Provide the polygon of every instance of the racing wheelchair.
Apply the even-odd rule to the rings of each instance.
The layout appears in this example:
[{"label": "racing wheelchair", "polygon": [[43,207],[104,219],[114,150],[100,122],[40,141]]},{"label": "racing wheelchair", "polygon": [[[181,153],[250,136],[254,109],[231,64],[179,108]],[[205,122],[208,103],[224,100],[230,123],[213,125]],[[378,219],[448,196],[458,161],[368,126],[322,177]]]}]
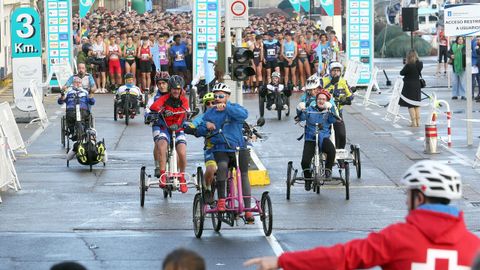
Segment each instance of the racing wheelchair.
[{"label": "racing wheelchair", "polygon": [[80,108],[80,97],[74,92],[75,106],[75,111],[74,115],[69,116],[75,119],[73,125],[68,126],[67,115],[61,116],[61,140],[62,146],[67,148],[67,154],[70,147],[70,141],[74,142],[84,137],[87,128],[95,128],[95,120],[91,112],[87,113],[83,112]]}]

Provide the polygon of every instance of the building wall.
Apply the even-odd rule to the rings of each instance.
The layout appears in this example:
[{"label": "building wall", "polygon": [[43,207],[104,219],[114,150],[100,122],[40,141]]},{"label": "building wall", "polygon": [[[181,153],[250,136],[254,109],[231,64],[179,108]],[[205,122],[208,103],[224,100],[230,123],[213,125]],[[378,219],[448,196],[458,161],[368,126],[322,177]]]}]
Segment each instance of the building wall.
[{"label": "building wall", "polygon": [[282,2],[282,0],[251,0],[252,6],[252,7],[256,8],[273,7],[277,7],[280,2]]}]

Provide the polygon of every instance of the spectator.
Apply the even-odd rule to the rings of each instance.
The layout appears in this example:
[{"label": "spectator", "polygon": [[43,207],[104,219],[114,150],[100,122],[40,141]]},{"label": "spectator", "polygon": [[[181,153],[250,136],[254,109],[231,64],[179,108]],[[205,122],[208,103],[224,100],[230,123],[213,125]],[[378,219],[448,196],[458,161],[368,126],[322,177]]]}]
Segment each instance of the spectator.
[{"label": "spectator", "polygon": [[190,250],[184,249],[176,249],[167,255],[163,263],[162,269],[165,270],[205,270],[206,268],[205,262],[203,258],[196,253]]},{"label": "spectator", "polygon": [[449,52],[449,56],[451,60],[451,64],[453,68],[452,81],[452,100],[457,100],[460,96],[462,100],[466,100],[465,93],[465,84],[466,80],[465,76],[466,56],[466,50],[464,42],[464,37],[459,35],[456,39],[454,45],[453,43]]},{"label": "spectator", "polygon": [[[419,61],[417,53],[412,49],[407,55],[406,59],[406,63],[402,70],[400,71],[400,75],[404,76],[403,80],[404,82],[403,88],[401,92],[402,96],[399,101],[399,106],[407,107],[411,118],[411,123],[410,127],[419,127],[420,123],[420,107],[415,105],[410,102],[421,102],[421,87],[419,79],[423,68],[423,63]],[[403,97],[407,98],[409,100],[405,100]]]}]

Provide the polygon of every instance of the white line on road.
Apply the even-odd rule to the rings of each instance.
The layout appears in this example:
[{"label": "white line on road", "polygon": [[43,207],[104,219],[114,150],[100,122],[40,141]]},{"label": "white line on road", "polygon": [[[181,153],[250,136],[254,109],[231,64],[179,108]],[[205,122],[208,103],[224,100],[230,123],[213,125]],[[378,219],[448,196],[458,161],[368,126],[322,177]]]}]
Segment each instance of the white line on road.
[{"label": "white line on road", "polygon": [[376,112],[372,111],[374,112],[371,112],[372,114],[376,116],[380,116],[380,113]]},{"label": "white line on road", "polygon": [[[280,256],[284,251],[280,244],[276,238],[273,233],[269,236],[265,236],[266,239],[270,246],[274,252],[276,256]],[[264,232],[261,220],[260,222],[255,222],[255,223],[263,235]]]},{"label": "white line on road", "polygon": [[402,128],[403,127],[398,124],[394,123],[392,124],[393,126],[394,127],[398,129]]}]

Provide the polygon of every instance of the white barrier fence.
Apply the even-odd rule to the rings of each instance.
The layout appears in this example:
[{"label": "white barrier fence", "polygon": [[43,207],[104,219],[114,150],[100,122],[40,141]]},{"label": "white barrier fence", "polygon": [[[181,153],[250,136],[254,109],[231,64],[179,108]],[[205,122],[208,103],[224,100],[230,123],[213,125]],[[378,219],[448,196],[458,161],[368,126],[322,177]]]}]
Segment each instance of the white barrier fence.
[{"label": "white barrier fence", "polygon": [[26,155],[27,153],[26,147],[22,138],[14,117],[13,113],[10,106],[8,102],[4,102],[0,104],[0,136],[8,138],[8,146],[9,146],[8,150],[15,159],[13,151],[23,151]]},{"label": "white barrier fence", "polygon": [[378,69],[375,65],[373,69],[373,71],[372,69],[370,80],[364,99],[363,104],[364,106],[368,106],[369,104],[373,104],[379,106],[378,103],[375,102],[370,99],[371,94],[374,86],[379,92],[380,90],[377,80]]},{"label": "white barrier fence", "polygon": [[35,106],[39,117],[37,119],[33,119],[30,123],[30,124],[34,122],[40,122],[44,129],[47,125],[49,121],[47,116],[46,111],[43,105],[43,98],[38,90],[38,87],[44,85],[44,84],[39,85],[34,79],[30,83],[30,87]]},{"label": "white barrier fence", "polygon": [[348,61],[346,65],[345,73],[344,74],[344,78],[347,82],[350,87],[356,87],[360,76],[360,72],[362,67],[361,63],[357,61]]},{"label": "white barrier fence", "polygon": [[398,103],[400,99],[401,93],[403,86],[403,81],[402,77],[397,77],[393,86],[389,103],[387,107],[387,111],[385,116],[384,119],[388,121],[392,120],[394,124],[396,122],[401,118],[405,118],[399,114],[400,105]]},{"label": "white barrier fence", "polygon": [[[13,162],[14,157],[13,157],[9,147],[7,137],[0,136],[0,191],[6,190],[6,189],[10,188],[18,191],[21,187]],[[0,197],[0,203],[2,202],[1,195]]]}]

